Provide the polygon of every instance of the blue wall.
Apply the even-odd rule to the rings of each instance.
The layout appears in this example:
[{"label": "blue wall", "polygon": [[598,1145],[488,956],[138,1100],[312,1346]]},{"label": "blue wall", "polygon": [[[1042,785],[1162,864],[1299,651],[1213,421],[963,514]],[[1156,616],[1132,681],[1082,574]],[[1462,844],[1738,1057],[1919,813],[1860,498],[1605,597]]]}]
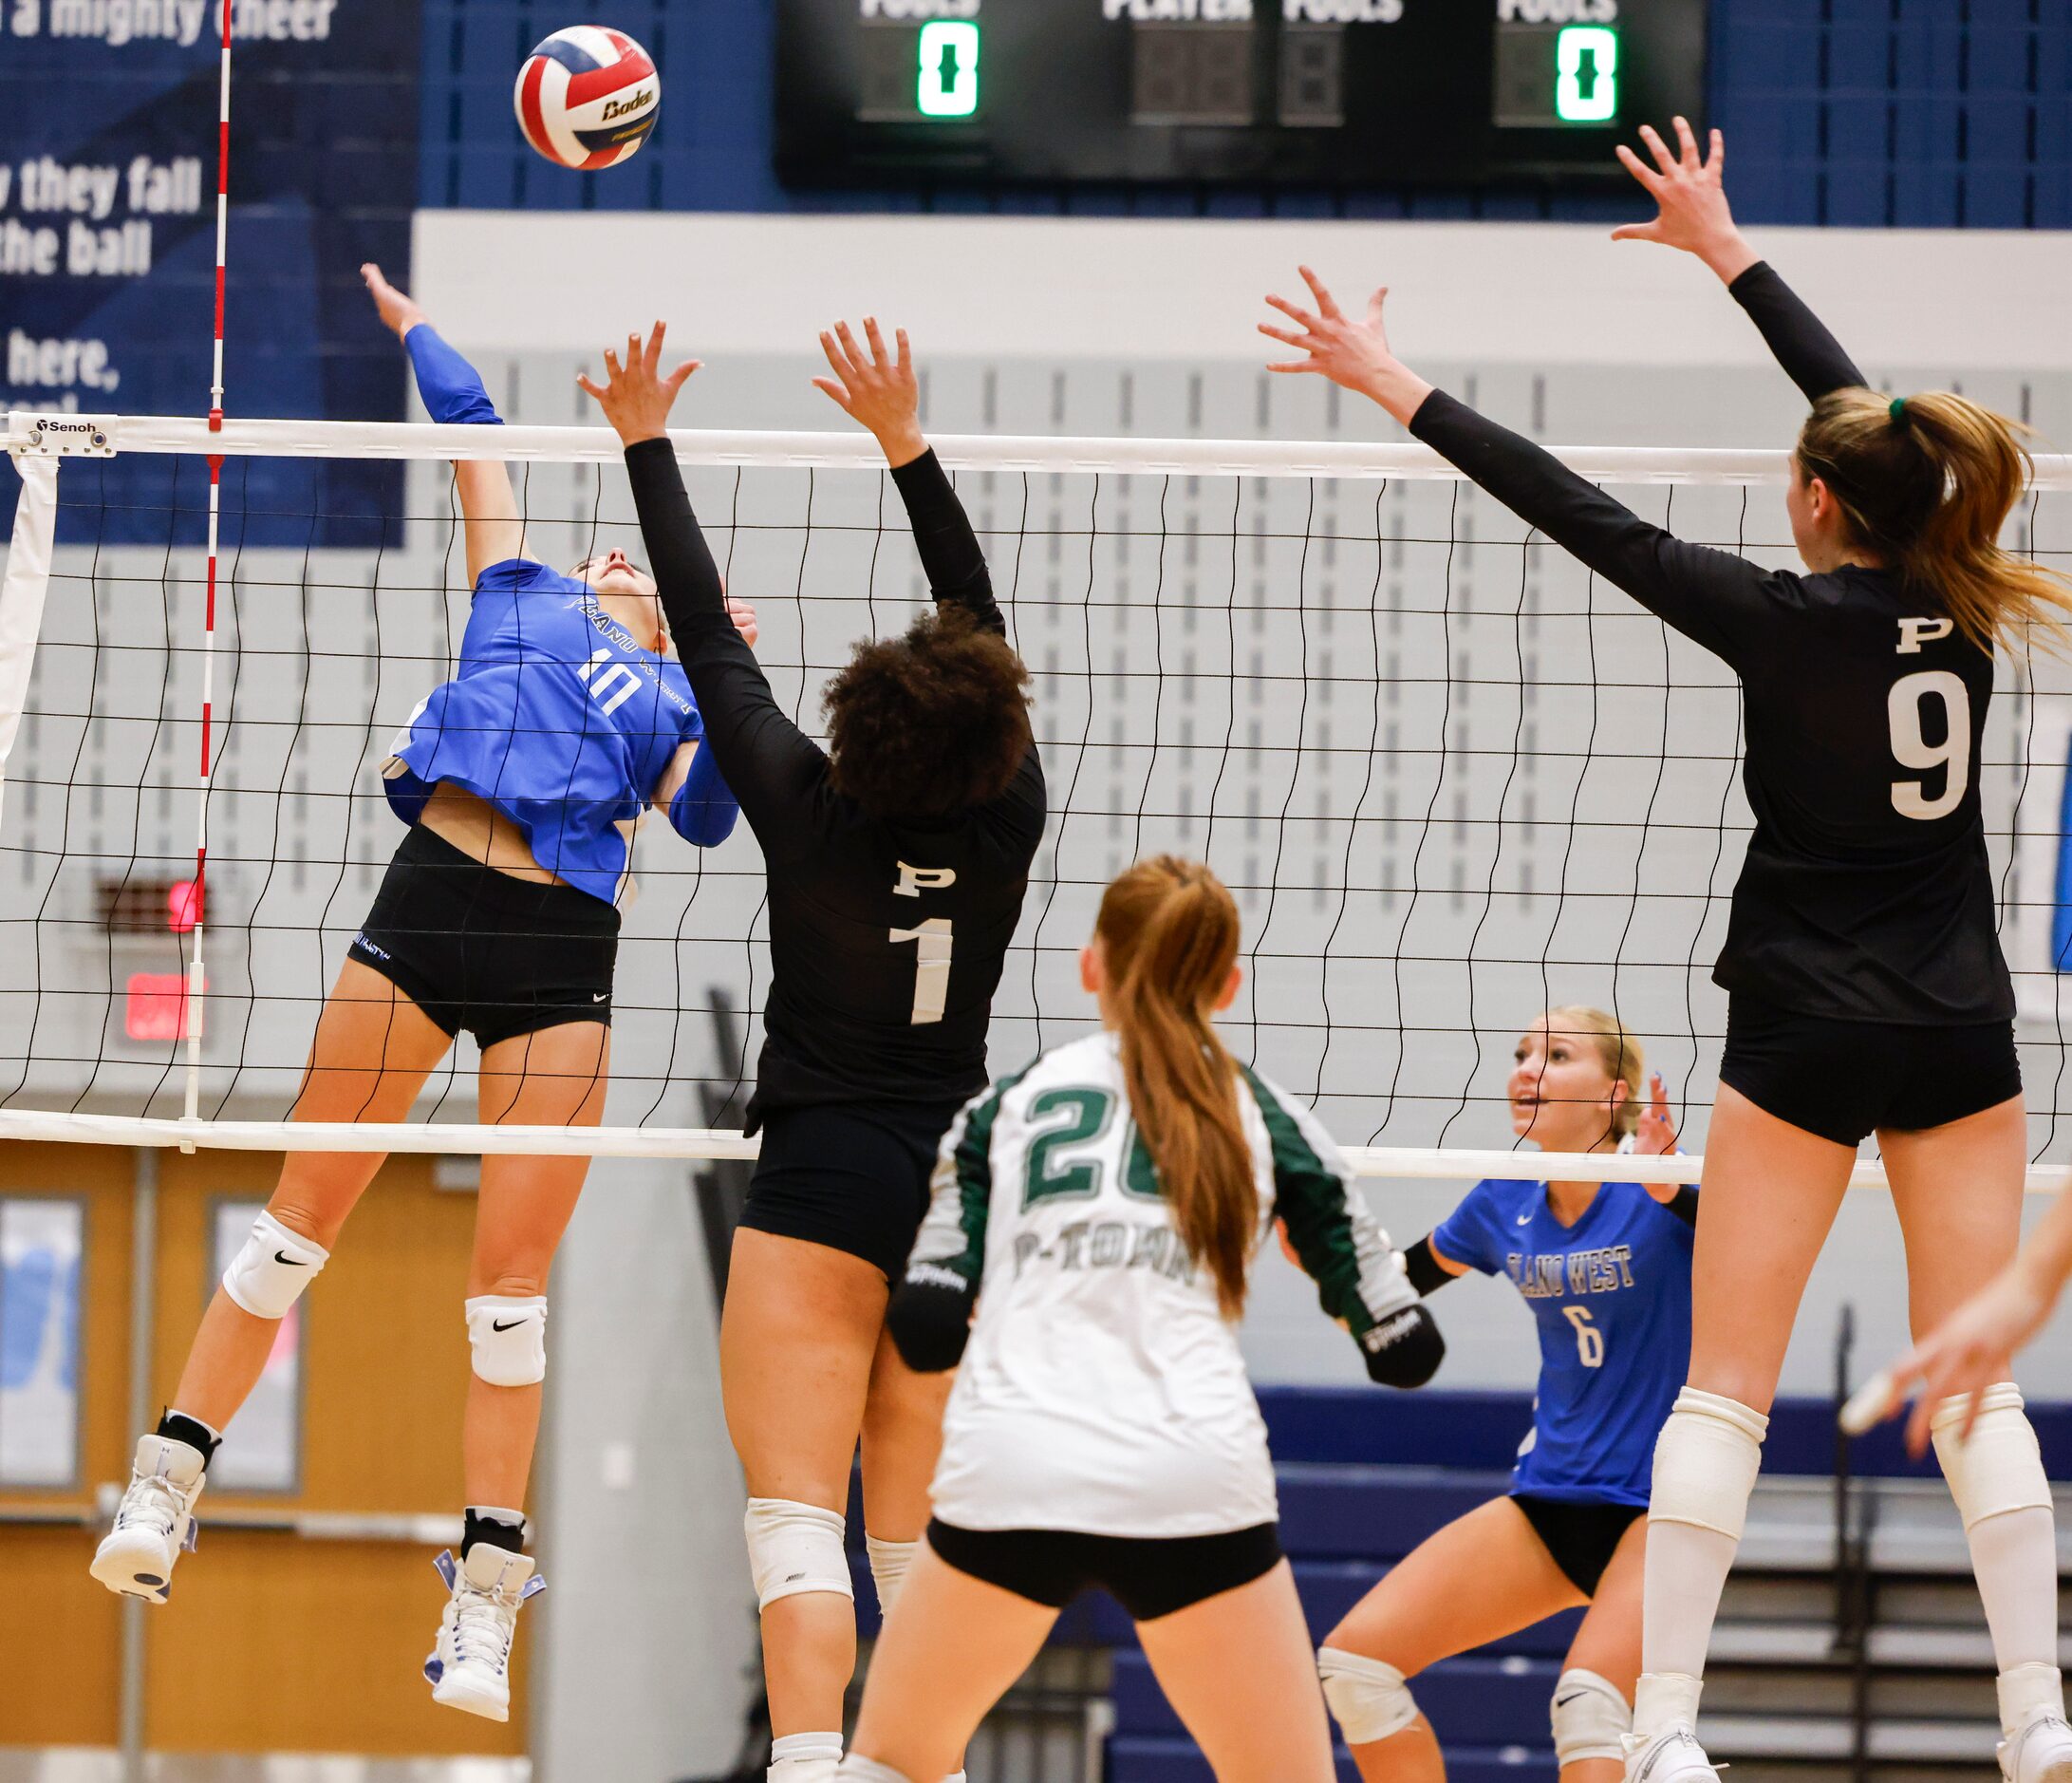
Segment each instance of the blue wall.
[{"label": "blue wall", "polygon": [[[1736,208],[1750,222],[1915,227],[2072,228],[2072,0],[1712,0],[1711,120],[1729,133]],[[771,173],[773,9],[770,0],[609,0],[597,20],[628,30],[655,55],[666,84],[663,124],[625,169],[592,178],[554,170],[524,148],[512,121],[510,87],[522,54],[550,30],[569,22],[565,0],[425,0],[420,203],[428,207],[721,210],[969,210],[1092,214],[1597,218],[1632,214],[1635,202],[1609,197],[1549,202],[1538,194],[1406,194],[1385,188],[1336,193],[1199,192],[1118,189],[793,195]]]}]

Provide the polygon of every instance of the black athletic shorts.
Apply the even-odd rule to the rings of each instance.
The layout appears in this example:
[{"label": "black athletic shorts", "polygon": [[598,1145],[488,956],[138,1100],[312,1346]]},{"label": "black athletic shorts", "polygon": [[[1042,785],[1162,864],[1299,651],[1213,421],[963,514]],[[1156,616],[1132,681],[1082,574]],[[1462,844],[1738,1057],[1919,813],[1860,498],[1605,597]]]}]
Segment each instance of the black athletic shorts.
[{"label": "black athletic shorts", "polygon": [[1083,1590],[1098,1587],[1111,1592],[1135,1623],[1154,1621],[1260,1578],[1282,1559],[1277,1524],[1269,1523],[1223,1533],[1175,1538],[1132,1538],[1040,1530],[971,1531],[933,1519],[926,1535],[933,1551],[955,1569],[1035,1603],[1060,1610]]},{"label": "black athletic shorts", "polygon": [[1917,1026],[1837,1020],[1793,1013],[1737,991],[1730,998],[1720,1078],[1769,1115],[1853,1150],[1874,1130],[1916,1131],[1938,1127],[1991,1108],[2022,1093],[2019,1056],[2010,1021],[1951,1026]]},{"label": "black athletic shorts", "polygon": [[875,1264],[890,1282],[902,1277],[929,1200],[930,1178],[939,1146],[961,1105],[961,1101],[938,1104],[869,1103],[774,1109],[763,1117],[759,1156],[739,1224],[755,1229],[823,1245]]},{"label": "black athletic shorts", "polygon": [[348,956],[387,977],[448,1035],[469,1030],[482,1046],[572,1022],[610,1023],[613,976],[620,924],[617,909],[566,884],[527,881],[477,862],[420,824],[412,828],[395,853],[364,924],[351,944]]},{"label": "black athletic shorts", "polygon": [[1645,1507],[1610,1503],[1558,1500],[1526,1493],[1514,1493],[1511,1500],[1522,1512],[1560,1570],[1587,1597],[1593,1597],[1630,1525],[1647,1514]]}]

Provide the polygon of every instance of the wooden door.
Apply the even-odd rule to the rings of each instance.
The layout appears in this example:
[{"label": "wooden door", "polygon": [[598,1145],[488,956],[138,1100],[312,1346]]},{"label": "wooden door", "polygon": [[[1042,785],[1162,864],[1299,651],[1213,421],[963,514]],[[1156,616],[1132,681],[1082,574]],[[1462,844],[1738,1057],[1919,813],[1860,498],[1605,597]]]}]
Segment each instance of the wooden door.
[{"label": "wooden door", "polygon": [[[373,1754],[515,1754],[524,1751],[526,1639],[521,1631],[512,1721],[501,1726],[434,1705],[420,1673],[444,1601],[424,1530],[383,1539],[315,1539],[290,1530],[238,1527],[238,1519],[457,1517],[462,1502],[458,1429],[469,1369],[462,1304],[475,1196],[435,1188],[431,1159],[399,1158],[386,1166],[355,1213],[329,1265],[303,1299],[299,1479],[287,1492],[204,1492],[198,1550],[182,1561],[170,1604],[147,1610],[145,1743],[156,1750],[222,1752],[320,1751]],[[87,1577],[90,1531],[0,1525],[0,1566],[11,1603],[0,1624],[0,1744],[113,1744],[120,1690],[120,1603]],[[81,1362],[85,1491],[68,1501],[82,1509],[95,1481],[125,1479],[136,1433],[125,1428],[132,1154],[74,1147],[18,1148],[0,1159],[0,1192],[84,1193],[89,1204]],[[264,1200],[279,1165],[270,1154],[160,1153],[153,1408],[169,1398],[212,1283],[215,1210],[224,1198]]]}]

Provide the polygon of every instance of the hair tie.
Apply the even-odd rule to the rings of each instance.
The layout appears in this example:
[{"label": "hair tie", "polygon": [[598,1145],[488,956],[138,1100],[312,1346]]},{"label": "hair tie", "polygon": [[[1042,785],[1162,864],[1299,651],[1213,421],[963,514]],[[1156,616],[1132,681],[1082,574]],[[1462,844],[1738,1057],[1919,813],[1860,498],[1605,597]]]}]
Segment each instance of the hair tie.
[{"label": "hair tie", "polygon": [[1896,424],[1904,423],[1906,405],[1906,399],[1902,396],[1893,398],[1888,408],[1890,419]]}]

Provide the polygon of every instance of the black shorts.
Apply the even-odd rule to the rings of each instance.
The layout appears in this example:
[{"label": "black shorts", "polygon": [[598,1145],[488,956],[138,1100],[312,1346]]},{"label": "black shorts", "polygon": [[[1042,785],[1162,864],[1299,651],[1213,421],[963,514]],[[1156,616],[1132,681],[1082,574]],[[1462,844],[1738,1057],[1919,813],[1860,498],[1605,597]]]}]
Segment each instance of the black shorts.
[{"label": "black shorts", "polygon": [[413,827],[395,853],[364,924],[350,945],[348,956],[386,977],[449,1036],[468,1030],[485,1049],[502,1041],[577,1021],[609,1023],[620,916],[616,909],[566,884],[526,881],[477,862],[422,825]]},{"label": "black shorts", "polygon": [[1111,1592],[1135,1623],[1153,1621],[1250,1583],[1273,1569],[1282,1559],[1277,1524],[1269,1523],[1224,1533],[1176,1538],[1132,1538],[1040,1530],[971,1531],[934,1519],[926,1535],[934,1553],[955,1569],[1032,1602],[1060,1610],[1083,1590],[1098,1587]]},{"label": "black shorts", "polygon": [[1790,1012],[1742,992],[1730,996],[1720,1078],[1767,1114],[1852,1150],[1875,1130],[1919,1131],[1945,1125],[2005,1102],[2023,1091],[2019,1058],[2011,1021],[1952,1026],[1917,1026],[1837,1020]]},{"label": "black shorts", "polygon": [[885,1102],[774,1109],[764,1116],[759,1156],[739,1224],[748,1228],[833,1248],[872,1263],[892,1282],[902,1276],[929,1200],[929,1186],[937,1151],[962,1103],[923,1104]]},{"label": "black shorts", "polygon": [[1647,1514],[1645,1507],[1601,1502],[1576,1502],[1514,1492],[1511,1500],[1522,1512],[1560,1570],[1586,1597],[1593,1597],[1619,1545],[1632,1524]]}]

